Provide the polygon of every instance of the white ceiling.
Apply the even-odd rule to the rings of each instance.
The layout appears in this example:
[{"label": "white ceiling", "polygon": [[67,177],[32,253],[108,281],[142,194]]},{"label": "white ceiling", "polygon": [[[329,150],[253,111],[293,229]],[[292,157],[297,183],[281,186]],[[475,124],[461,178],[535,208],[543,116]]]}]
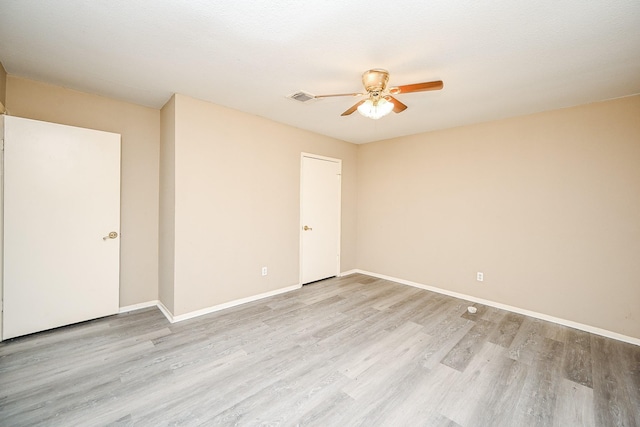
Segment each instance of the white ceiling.
[{"label": "white ceiling", "polygon": [[[593,102],[640,93],[640,0],[412,0],[392,1],[370,0],[186,0],[0,0],[0,59],[7,73],[159,108],[176,92],[354,143],[360,143]],[[375,121],[356,114],[343,118],[339,115],[358,100],[350,97],[317,100],[303,104],[285,97],[300,90],[318,94],[362,91],[361,73],[370,68],[388,68],[391,86],[441,79],[446,84],[442,91],[397,95],[410,108]]]}]

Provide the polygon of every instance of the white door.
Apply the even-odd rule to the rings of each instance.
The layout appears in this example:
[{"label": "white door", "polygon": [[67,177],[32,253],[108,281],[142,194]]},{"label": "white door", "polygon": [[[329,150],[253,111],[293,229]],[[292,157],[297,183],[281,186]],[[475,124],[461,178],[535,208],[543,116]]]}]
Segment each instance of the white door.
[{"label": "white door", "polygon": [[340,254],[341,186],[341,160],[304,154],[302,158],[301,171],[301,284],[308,283],[337,275],[339,271]]},{"label": "white door", "polygon": [[120,216],[120,135],[104,132],[13,117],[5,117],[4,158],[4,204],[3,339],[19,336],[116,313],[119,307],[119,234]]}]

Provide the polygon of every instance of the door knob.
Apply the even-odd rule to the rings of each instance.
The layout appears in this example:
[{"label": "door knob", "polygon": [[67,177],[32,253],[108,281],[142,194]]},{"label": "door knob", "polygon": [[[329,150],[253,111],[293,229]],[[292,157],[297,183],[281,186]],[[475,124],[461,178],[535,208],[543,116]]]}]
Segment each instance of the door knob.
[{"label": "door knob", "polygon": [[307,226],[306,224],[303,228],[304,231],[312,231],[312,228]]},{"label": "door knob", "polygon": [[114,231],[111,231],[107,236],[103,237],[103,240],[112,239],[114,239],[118,237],[118,233]]}]

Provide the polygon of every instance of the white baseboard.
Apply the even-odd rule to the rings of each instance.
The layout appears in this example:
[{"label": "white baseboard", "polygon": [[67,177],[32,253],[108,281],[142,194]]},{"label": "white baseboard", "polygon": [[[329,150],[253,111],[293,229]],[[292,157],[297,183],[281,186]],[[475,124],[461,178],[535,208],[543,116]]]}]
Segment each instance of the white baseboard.
[{"label": "white baseboard", "polygon": [[168,320],[170,323],[174,323],[175,321],[173,316],[168,308],[160,301],[157,302],[157,307]]},{"label": "white baseboard", "polygon": [[119,308],[119,313],[124,313],[128,312],[145,308],[157,306],[159,302],[158,300],[151,300],[153,301],[149,301],[122,307]]},{"label": "white baseboard", "polygon": [[[628,336],[611,331],[565,319],[559,318],[545,314],[460,293],[436,287],[359,269],[355,269],[340,273],[339,277],[342,277],[358,273],[414,287],[497,308],[543,320],[602,336],[640,346],[640,339]],[[232,301],[198,310],[174,317],[161,301],[157,300],[121,307],[118,313],[123,313],[148,307],[157,306],[167,319],[172,323],[178,322],[265,298],[299,289],[302,285],[295,285]]]},{"label": "white baseboard", "polygon": [[596,327],[532,311],[468,295],[410,281],[363,270],[355,269],[340,275],[344,275],[358,273],[426,290],[474,302],[516,313],[551,322],[587,332],[621,341],[640,346],[640,338],[632,337]]},{"label": "white baseboard", "polygon": [[218,311],[265,298],[292,291],[301,288],[301,285],[295,285],[283,288],[244,298],[235,300],[225,303],[205,308],[180,315],[177,316],[173,315],[161,301],[157,301],[156,305],[170,322],[174,323],[190,319]]},{"label": "white baseboard", "polygon": [[357,273],[359,272],[359,270],[353,269],[348,271],[342,272],[340,273],[338,277],[342,277]]}]

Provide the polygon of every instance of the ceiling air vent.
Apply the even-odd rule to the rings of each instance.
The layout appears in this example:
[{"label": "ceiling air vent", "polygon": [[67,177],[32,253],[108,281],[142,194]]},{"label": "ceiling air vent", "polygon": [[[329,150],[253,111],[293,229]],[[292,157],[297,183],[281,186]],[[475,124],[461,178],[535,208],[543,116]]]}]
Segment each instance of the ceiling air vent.
[{"label": "ceiling air vent", "polygon": [[303,103],[311,101],[315,99],[314,95],[308,93],[303,91],[300,91],[288,96],[288,98],[298,101]]}]

